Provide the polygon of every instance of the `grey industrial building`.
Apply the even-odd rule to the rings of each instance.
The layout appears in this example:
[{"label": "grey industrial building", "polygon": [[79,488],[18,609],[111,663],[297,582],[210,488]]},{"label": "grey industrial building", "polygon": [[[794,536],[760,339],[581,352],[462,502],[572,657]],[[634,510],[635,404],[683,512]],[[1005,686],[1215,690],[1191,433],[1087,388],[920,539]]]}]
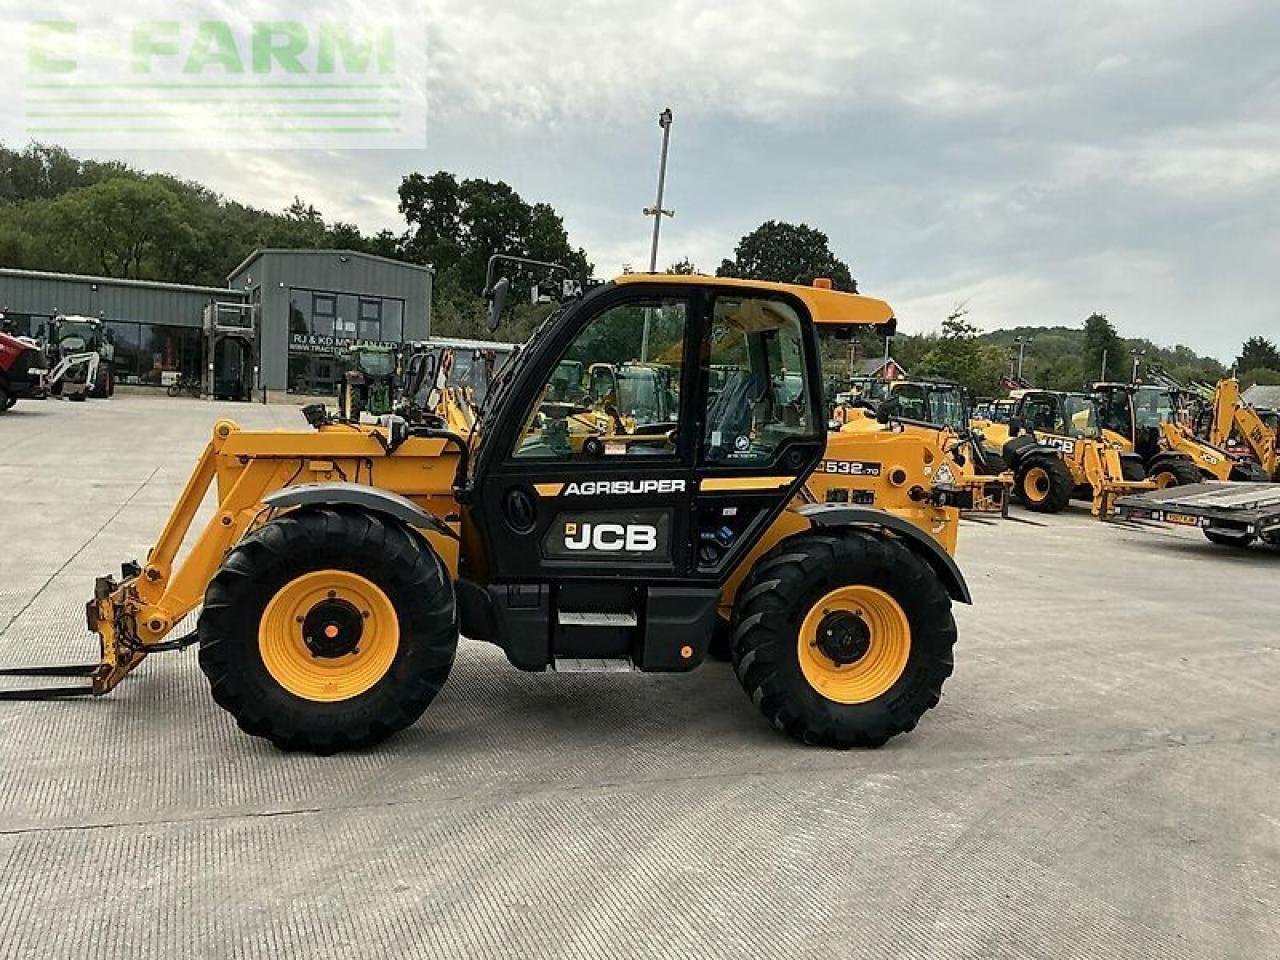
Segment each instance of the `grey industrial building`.
[{"label": "grey industrial building", "polygon": [[103,319],[115,338],[117,383],[160,386],[179,374],[202,379],[211,341],[204,331],[208,305],[223,304],[222,315],[251,318],[255,334],[253,365],[259,369],[256,387],[324,394],[333,392],[339,371],[334,356],[354,340],[393,344],[429,336],[432,269],[353,251],[264,249],[255,251],[229,275],[227,288],[207,287],[0,268],[0,311],[7,329],[39,338],[49,320],[57,314],[78,314]]},{"label": "grey industrial building", "polygon": [[263,347],[261,357],[263,382],[270,388],[326,394],[334,391],[338,370],[333,355],[352,341],[394,344],[428,337],[432,286],[431,268],[352,251],[263,249],[255,251],[228,276],[228,287],[242,294],[255,309]]}]

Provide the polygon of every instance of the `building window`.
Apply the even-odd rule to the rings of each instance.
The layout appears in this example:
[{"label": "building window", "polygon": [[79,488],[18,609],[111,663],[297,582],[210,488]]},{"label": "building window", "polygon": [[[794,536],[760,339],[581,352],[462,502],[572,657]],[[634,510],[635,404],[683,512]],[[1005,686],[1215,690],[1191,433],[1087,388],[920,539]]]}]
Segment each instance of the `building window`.
[{"label": "building window", "polygon": [[404,301],[349,293],[319,291],[303,288],[291,288],[289,299],[289,336],[288,387],[291,391],[319,395],[332,394],[341,376],[341,362],[337,359],[352,342],[365,341],[393,345],[402,343]]},{"label": "building window", "polygon": [[381,302],[382,308],[381,323],[382,339],[386,341],[403,342],[403,301],[396,299],[386,299]]},{"label": "building window", "polygon": [[203,344],[201,331],[197,328],[172,325],[157,325],[123,321],[108,321],[107,326],[112,332],[115,346],[114,365],[116,376],[121,382],[147,385],[162,385],[178,374],[193,378],[200,377]]},{"label": "building window", "polygon": [[382,320],[382,309],[383,301],[376,299],[360,298],[359,303],[359,325],[357,334],[359,339],[375,341],[383,339]]},{"label": "building window", "polygon": [[312,293],[312,315],[311,332],[318,335],[335,336],[335,320],[337,316],[337,296],[330,294]]}]

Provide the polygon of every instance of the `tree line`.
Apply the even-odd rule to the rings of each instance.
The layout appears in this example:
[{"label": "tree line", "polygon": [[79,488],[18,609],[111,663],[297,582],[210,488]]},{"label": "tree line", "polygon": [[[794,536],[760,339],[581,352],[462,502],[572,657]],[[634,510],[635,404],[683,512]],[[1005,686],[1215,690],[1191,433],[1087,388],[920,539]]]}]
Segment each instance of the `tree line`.
[{"label": "tree line", "polygon": [[[164,174],[144,172],[121,163],[78,159],[57,146],[33,145],[19,152],[0,145],[0,266],[221,286],[232,269],[256,247],[350,249],[435,267],[432,332],[444,336],[485,337],[483,291],[487,259],[494,251],[565,264],[578,276],[590,277],[594,269],[585,250],[572,244],[560,214],[548,202],[529,202],[505,182],[461,177],[446,171],[404,175],[397,193],[404,228],[365,234],[355,224],[326,220],[315,207],[298,198],[284,211],[268,212],[230,200],[197,183]],[[1129,380],[1137,356],[1141,368],[1158,367],[1182,381],[1213,380],[1226,373],[1223,365],[1184,346],[1163,347],[1146,340],[1122,338],[1103,312],[1083,319],[1079,327],[1026,326],[983,333],[960,304],[933,333],[896,335],[889,352],[913,374],[955,379],[980,396],[996,395],[1016,368],[1017,339],[1024,338],[1023,380],[1051,389],[1078,389],[1093,379]],[[849,264],[833,252],[827,234],[808,225],[769,220],[745,236],[715,270],[716,275],[809,284],[817,277],[829,277],[836,288],[857,292],[857,281]],[[1247,340],[1233,365],[1245,382],[1280,383],[1280,356],[1275,343],[1260,336]],[[499,334],[506,340],[522,341],[549,310],[528,296],[536,275],[517,272],[513,310]],[[835,379],[854,374],[860,361],[883,355],[883,340],[869,333],[853,341],[824,343],[824,360]],[[672,264],[667,272],[685,274],[699,271],[686,257]]]}]

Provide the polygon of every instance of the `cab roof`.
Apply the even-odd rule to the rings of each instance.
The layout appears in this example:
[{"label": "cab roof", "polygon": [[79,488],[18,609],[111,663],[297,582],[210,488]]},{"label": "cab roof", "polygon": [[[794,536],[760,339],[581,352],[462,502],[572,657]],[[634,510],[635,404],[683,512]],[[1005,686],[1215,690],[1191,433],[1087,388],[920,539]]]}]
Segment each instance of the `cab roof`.
[{"label": "cab roof", "polygon": [[882,325],[895,321],[893,309],[887,302],[871,297],[815,286],[699,275],[641,274],[624,274],[613,281],[619,285],[658,284],[678,283],[726,289],[739,288],[772,291],[791,295],[804,302],[815,324],[833,326],[862,325]]}]

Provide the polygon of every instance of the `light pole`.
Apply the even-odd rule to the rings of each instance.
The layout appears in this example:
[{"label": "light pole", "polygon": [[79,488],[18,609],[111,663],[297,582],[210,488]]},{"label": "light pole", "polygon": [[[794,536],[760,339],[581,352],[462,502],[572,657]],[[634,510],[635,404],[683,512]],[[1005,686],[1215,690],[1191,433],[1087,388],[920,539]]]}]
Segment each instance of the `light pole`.
[{"label": "light pole", "polygon": [[[663,216],[673,217],[675,211],[663,208],[666,170],[671,127],[673,122],[673,114],[669,107],[661,112],[658,119],[659,125],[663,132],[655,206],[643,208],[644,215],[654,217],[649,266],[649,273],[656,273],[660,227]],[[647,358],[650,323],[650,311],[646,309],[643,327],[640,359],[643,363]]]},{"label": "light pole", "polygon": [[659,116],[659,126],[663,131],[656,199],[654,206],[644,208],[644,215],[654,217],[649,272],[656,274],[658,246],[662,216],[673,217],[675,211],[663,208],[666,170],[671,127],[673,122],[673,113],[668,107]]},{"label": "light pole", "polygon": [[1016,377],[1020,382],[1023,376],[1024,356],[1026,347],[1031,343],[1032,338],[1019,336],[1015,338],[1015,342],[1018,346],[1017,372]]}]

